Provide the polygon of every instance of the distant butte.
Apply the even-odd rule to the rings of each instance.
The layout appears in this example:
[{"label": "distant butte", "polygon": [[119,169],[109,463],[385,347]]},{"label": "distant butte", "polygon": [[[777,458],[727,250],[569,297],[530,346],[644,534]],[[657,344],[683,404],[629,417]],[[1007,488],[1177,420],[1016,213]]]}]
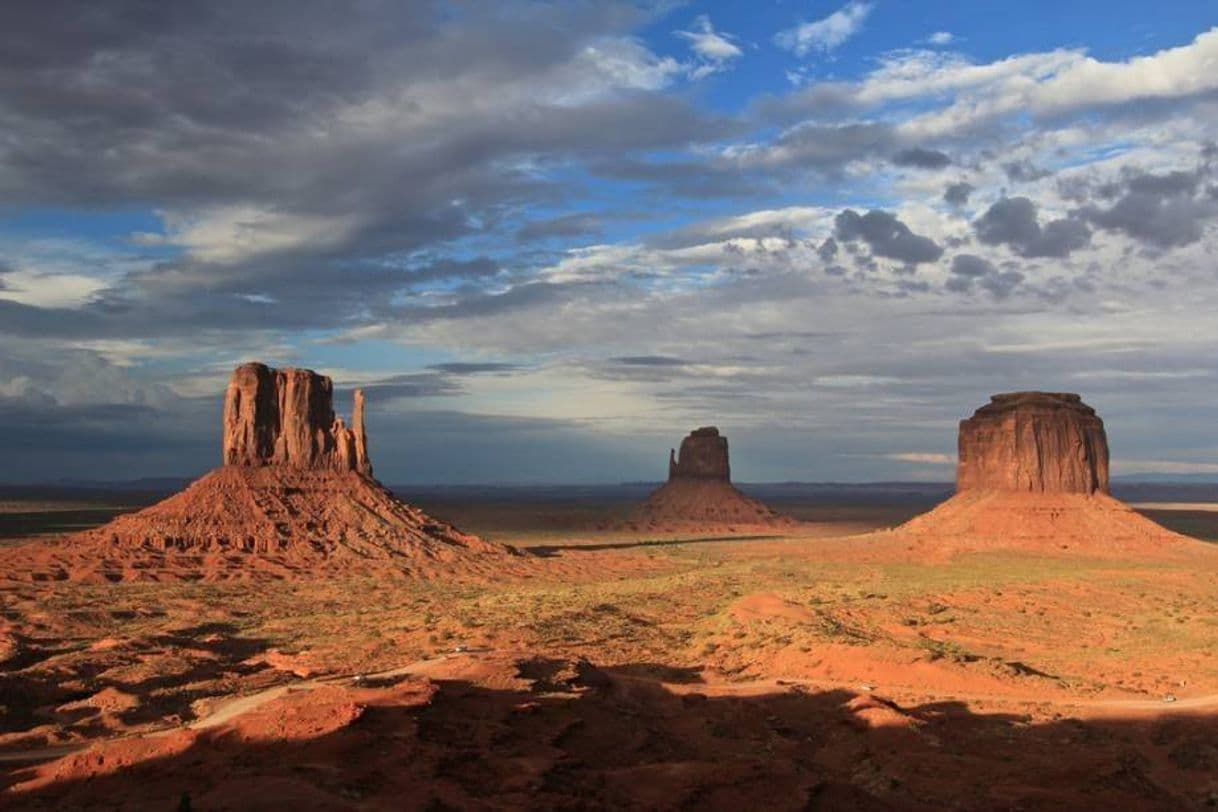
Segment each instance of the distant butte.
[{"label": "distant butte", "polygon": [[895,529],[897,536],[917,542],[908,548],[950,555],[961,551],[1005,548],[1030,549],[1045,552],[1079,551],[1097,555],[1142,556],[1171,553],[1195,542],[1163,528],[1109,495],[1109,449],[1103,421],[1076,393],[1020,392],[997,395],[959,425],[956,495],[939,506]]},{"label": "distant butte", "polygon": [[505,557],[517,554],[514,549],[469,535],[402,502],[372,477],[364,423],[364,394],[356,392],[351,427],[334,414],[332,380],[308,369],[275,369],[256,362],[236,368],[225,393],[222,451],[223,465],[162,502],[60,541],[12,547],[7,568],[10,579],[20,573],[33,580],[213,580],[304,577],[341,573],[423,578],[456,573],[490,575],[503,572]]},{"label": "distant butte", "polygon": [[674,450],[670,450],[669,469],[669,480],[680,479],[701,479],[730,481],[730,469],[727,439],[721,435],[715,426],[697,428],[682,440],[679,458]]},{"label": "distant butte", "polygon": [[703,530],[715,532],[764,528],[794,524],[792,520],[779,514],[759,501],[744,494],[731,484],[728,442],[715,426],[697,428],[682,440],[679,453],[670,449],[668,481],[649,496],[646,502],[636,510],[625,525],[631,529],[690,531]]}]

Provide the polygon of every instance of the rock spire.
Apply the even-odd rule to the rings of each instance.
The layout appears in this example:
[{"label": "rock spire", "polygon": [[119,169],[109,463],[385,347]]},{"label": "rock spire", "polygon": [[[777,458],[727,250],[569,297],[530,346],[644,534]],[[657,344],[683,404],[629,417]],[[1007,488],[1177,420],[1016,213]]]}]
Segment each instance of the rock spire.
[{"label": "rock spire", "polygon": [[247,363],[234,370],[226,391],[223,420],[223,462],[227,465],[255,466],[278,465],[306,469],[352,470],[370,476],[372,471],[368,456],[364,417],[364,397],[360,390],[355,391],[355,406],[350,427],[334,413],[332,380],[311,370],[291,368],[275,369],[260,363]]}]

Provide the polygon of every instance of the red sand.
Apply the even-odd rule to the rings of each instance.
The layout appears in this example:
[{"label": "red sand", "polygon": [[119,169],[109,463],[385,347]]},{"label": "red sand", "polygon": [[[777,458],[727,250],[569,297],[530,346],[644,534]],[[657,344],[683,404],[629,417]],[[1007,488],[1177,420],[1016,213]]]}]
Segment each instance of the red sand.
[{"label": "red sand", "polygon": [[623,525],[624,529],[661,533],[670,532],[701,534],[753,532],[773,532],[794,527],[798,522],[778,513],[763,503],[744,494],[727,481],[711,479],[673,479],[652,493],[647,500]]},{"label": "red sand", "polygon": [[1124,503],[1106,494],[1034,493],[995,491],[965,491],[890,532],[901,540],[910,542],[914,551],[932,558],[968,551],[1009,549],[1048,554],[1083,553],[1091,556],[1139,559],[1178,556],[1198,552],[1212,552],[1210,546],[1168,530],[1142,516]]}]

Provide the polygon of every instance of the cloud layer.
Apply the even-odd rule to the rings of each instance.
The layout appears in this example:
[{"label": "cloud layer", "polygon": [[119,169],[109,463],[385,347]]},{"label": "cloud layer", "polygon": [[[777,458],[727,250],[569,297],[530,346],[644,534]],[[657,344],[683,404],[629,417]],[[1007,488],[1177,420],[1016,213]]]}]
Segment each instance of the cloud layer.
[{"label": "cloud layer", "polygon": [[[1207,408],[1217,395],[1211,346],[1218,191],[1212,135],[1218,122],[1218,29],[1128,56],[1052,46],[988,61],[969,56],[967,36],[911,31],[908,42],[847,62],[892,5],[850,2],[817,20],[782,19],[761,34],[736,33],[727,12],[610,3],[467,6],[385,3],[202,4],[82,3],[50,18],[42,3],[9,3],[0,42],[0,419],[20,477],[51,478],[97,467],[98,454],[138,474],[192,473],[212,463],[216,398],[229,366],[249,358],[314,366],[370,391],[382,473],[396,481],[545,479],[608,481],[662,476],[663,451],[694,424],[719,423],[731,437],[742,479],[943,477],[957,420],[996,391],[1026,388],[1079,390],[1106,416],[1118,455],[1163,467],[1218,464]],[[150,448],[132,427],[149,426]]]}]

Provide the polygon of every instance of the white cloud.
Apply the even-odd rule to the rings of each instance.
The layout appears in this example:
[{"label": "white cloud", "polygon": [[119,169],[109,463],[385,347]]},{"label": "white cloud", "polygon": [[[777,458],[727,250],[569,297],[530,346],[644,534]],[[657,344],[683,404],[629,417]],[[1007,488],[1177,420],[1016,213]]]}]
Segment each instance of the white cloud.
[{"label": "white cloud", "polygon": [[1204,463],[1161,460],[1127,459],[1114,461],[1113,469],[1126,474],[1141,473],[1180,474],[1218,474],[1218,463]]},{"label": "white cloud", "polygon": [[847,5],[825,18],[809,23],[802,23],[792,28],[779,32],[774,40],[777,45],[802,57],[812,51],[831,52],[860,31],[865,21],[874,7],[874,3],[852,0]]},{"label": "white cloud", "polygon": [[142,233],[135,236],[136,242],[147,245],[165,244],[181,247],[191,256],[202,261],[224,264],[232,264],[274,252],[306,249],[322,249],[339,245],[351,236],[358,224],[356,218],[349,216],[327,217],[277,212],[250,205],[234,205],[209,208],[190,215],[169,213],[161,215],[168,232],[163,235]]},{"label": "white cloud", "polygon": [[955,39],[954,35],[950,32],[944,31],[933,32],[927,39],[927,42],[932,45],[939,46],[944,46],[952,43]]},{"label": "white cloud", "polygon": [[566,77],[558,77],[559,83],[570,82],[574,86],[563,93],[566,102],[585,101],[600,95],[607,89],[658,90],[667,86],[682,70],[681,64],[671,57],[658,57],[635,39],[614,37],[601,39],[586,46],[575,63],[565,70]]},{"label": "white cloud", "polygon": [[724,69],[733,61],[743,55],[743,51],[731,40],[735,39],[729,34],[716,31],[707,15],[701,15],[695,19],[692,30],[675,32],[677,36],[687,40],[700,62],[691,68],[691,76],[697,79]]},{"label": "white cloud", "polygon": [[89,275],[68,273],[46,273],[33,269],[19,269],[4,274],[5,287],[0,290],[0,298],[27,305],[51,308],[73,308],[83,306],[108,285],[106,281]]},{"label": "white cloud", "polygon": [[942,465],[955,465],[957,461],[954,456],[940,453],[918,452],[902,452],[884,455],[888,459],[912,463]]},{"label": "white cloud", "polygon": [[1016,56],[988,64],[974,65],[958,55],[919,51],[897,54],[864,82],[858,97],[864,105],[899,99],[923,98],[943,94],[956,94],[947,107],[906,120],[899,131],[912,138],[932,138],[957,134],[969,127],[1007,115],[1024,114],[1046,117],[1084,109],[1151,99],[1181,98],[1218,90],[1218,27],[1197,36],[1192,43],[1123,61],[1102,62],[1078,50],[1060,50]]}]

